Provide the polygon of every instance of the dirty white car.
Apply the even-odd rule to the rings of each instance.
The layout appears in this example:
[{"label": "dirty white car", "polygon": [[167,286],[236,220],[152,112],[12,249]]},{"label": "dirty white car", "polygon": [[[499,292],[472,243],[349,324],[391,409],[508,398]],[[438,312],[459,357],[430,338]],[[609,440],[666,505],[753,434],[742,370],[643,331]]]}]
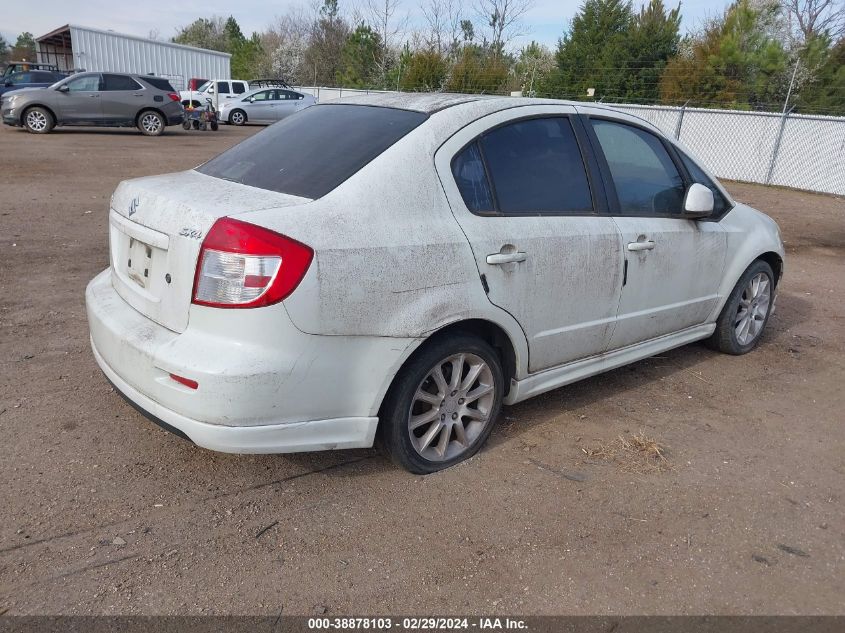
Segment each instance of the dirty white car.
[{"label": "dirty white car", "polygon": [[729,354],[743,354],[757,346],[773,306],[785,254],[777,226],[765,215],[736,201],[682,148],[640,119],[601,107],[543,100],[435,95],[380,95],[313,106],[259,133],[194,170],[122,182],[114,194],[109,216],[111,265],[89,284],[86,297],[93,352],[102,370],[119,391],[161,425],[208,449],[232,452],[287,452],[372,446],[377,437],[395,461],[416,473],[446,468],[474,454],[489,436],[501,407],[609,369],[701,339]]}]

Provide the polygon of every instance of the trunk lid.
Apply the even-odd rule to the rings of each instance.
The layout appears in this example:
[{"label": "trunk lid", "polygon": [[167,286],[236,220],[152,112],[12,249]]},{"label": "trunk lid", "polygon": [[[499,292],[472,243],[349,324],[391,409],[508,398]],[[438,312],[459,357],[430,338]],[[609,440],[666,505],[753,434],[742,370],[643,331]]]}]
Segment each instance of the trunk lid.
[{"label": "trunk lid", "polygon": [[190,171],[136,179],[122,182],[113,194],[109,216],[110,260],[113,287],[124,300],[148,318],[175,332],[182,332],[187,327],[196,265],[203,238],[217,219],[257,210],[290,206],[306,203],[309,199],[255,188]]}]

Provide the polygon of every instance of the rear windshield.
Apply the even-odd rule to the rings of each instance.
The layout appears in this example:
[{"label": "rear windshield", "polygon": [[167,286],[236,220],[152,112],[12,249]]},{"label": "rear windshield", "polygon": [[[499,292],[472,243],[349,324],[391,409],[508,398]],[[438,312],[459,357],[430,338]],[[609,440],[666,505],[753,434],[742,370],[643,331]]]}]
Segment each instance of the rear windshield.
[{"label": "rear windshield", "polygon": [[271,126],[216,157],[198,168],[201,173],[259,188],[313,199],[321,197],[335,188],[428,118],[424,113],[390,108],[355,105],[329,104],[309,107]]},{"label": "rear windshield", "polygon": [[174,90],[168,79],[160,77],[144,76],[139,77],[145,82],[149,84],[153,87],[162,90],[170,92],[174,92]]}]

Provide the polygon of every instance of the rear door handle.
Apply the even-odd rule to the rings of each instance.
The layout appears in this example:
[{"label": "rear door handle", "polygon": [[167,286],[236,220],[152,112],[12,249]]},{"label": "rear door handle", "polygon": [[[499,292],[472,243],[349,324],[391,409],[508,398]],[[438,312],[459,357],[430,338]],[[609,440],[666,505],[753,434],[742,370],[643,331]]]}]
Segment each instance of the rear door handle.
[{"label": "rear door handle", "polygon": [[522,262],[526,260],[527,256],[526,252],[516,252],[512,253],[498,253],[487,255],[486,262],[491,265],[498,265],[512,263]]},{"label": "rear door handle", "polygon": [[630,251],[636,251],[653,250],[655,247],[655,242],[650,240],[646,241],[640,241],[632,242],[628,243],[627,248]]}]

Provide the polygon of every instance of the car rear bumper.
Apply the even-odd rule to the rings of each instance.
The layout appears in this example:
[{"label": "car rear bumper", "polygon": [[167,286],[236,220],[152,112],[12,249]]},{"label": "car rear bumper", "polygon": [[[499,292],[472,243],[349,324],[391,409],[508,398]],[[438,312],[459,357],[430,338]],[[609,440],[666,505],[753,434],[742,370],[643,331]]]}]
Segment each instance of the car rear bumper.
[{"label": "car rear bumper", "polygon": [[[260,316],[257,310],[223,310],[194,306],[188,329],[178,334],[150,320],[123,300],[113,288],[110,268],[91,280],[85,294],[93,354],[102,371],[123,396],[150,417],[179,432],[201,447],[224,452],[251,453],[277,453],[367,447],[373,444],[380,401],[412,340],[364,337],[315,336],[302,333],[292,325],[282,304],[260,310],[273,310]],[[194,390],[173,380],[171,374],[198,381]]]},{"label": "car rear bumper", "polygon": [[176,114],[168,114],[166,118],[167,118],[167,126],[179,125],[182,124],[185,119],[184,111]]},{"label": "car rear bumper", "polygon": [[170,410],[140,392],[120,377],[108,364],[99,353],[92,337],[92,348],[95,359],[105,375],[112,384],[133,406],[162,427],[183,437],[202,447],[216,451],[232,453],[282,453],[368,447],[372,446],[378,421],[376,417],[340,418],[290,423],[240,427],[225,426],[201,422]]}]

